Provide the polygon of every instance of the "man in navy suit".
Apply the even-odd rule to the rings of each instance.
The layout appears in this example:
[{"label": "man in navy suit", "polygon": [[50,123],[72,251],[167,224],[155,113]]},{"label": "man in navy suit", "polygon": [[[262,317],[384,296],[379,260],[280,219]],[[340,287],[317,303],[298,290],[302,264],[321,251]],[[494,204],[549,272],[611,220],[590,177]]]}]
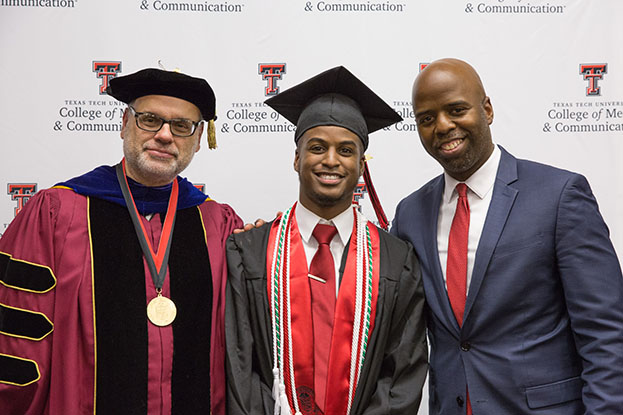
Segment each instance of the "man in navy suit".
[{"label": "man in navy suit", "polygon": [[401,201],[396,210],[392,233],[412,243],[420,259],[428,308],[428,329],[431,346],[429,413],[447,415],[519,415],[524,414],[555,415],[623,415],[623,280],[619,263],[589,184],[583,176],[534,162],[516,159],[502,148],[493,144],[489,125],[494,121],[492,105],[475,70],[465,62],[454,59],[444,59],[432,63],[419,74],[413,86],[413,105],[420,139],[427,152],[441,164],[445,172]]}]

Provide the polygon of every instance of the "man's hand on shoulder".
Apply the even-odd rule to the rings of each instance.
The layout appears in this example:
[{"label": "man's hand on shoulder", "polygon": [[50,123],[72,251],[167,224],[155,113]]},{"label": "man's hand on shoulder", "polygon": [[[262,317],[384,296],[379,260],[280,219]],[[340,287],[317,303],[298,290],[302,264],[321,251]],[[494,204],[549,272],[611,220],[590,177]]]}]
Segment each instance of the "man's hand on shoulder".
[{"label": "man's hand on shoulder", "polygon": [[[251,229],[258,228],[264,225],[267,222],[263,219],[259,218],[253,223],[247,223],[241,228],[236,229],[232,232],[235,234],[240,233],[251,230]],[[277,212],[275,219],[276,218],[280,217],[283,213],[282,211]]]},{"label": "man's hand on shoulder", "polygon": [[258,219],[253,223],[248,223],[244,224],[243,228],[234,229],[233,232],[235,234],[244,232],[261,226],[266,223],[263,219]]}]

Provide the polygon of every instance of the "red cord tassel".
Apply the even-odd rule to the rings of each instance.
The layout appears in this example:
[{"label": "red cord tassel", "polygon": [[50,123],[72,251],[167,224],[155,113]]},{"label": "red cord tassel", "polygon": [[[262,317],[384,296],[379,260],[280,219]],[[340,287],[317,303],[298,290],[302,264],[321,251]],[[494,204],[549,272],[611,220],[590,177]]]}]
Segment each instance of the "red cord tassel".
[{"label": "red cord tassel", "polygon": [[365,161],[364,166],[364,170],[363,175],[364,179],[371,202],[379,222],[380,227],[387,231],[389,227],[388,221],[375,190],[372,181],[367,161]]}]

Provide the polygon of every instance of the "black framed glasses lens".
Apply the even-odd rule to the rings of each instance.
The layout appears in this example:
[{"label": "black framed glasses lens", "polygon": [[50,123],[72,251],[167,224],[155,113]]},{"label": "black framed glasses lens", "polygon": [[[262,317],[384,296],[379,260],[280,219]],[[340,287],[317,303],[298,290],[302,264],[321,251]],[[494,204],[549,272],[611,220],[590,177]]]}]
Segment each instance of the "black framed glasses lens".
[{"label": "black framed glasses lens", "polygon": [[175,119],[167,120],[150,113],[140,113],[131,108],[135,116],[137,126],[145,131],[156,132],[160,130],[164,123],[169,123],[171,132],[174,136],[186,137],[190,136],[195,133],[196,127],[199,123],[188,119]]}]

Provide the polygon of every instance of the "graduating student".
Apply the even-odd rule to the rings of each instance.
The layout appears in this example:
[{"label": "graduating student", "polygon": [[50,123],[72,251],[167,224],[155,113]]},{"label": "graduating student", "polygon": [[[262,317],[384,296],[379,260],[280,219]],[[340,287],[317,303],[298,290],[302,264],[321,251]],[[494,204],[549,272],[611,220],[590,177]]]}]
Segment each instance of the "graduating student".
[{"label": "graduating student", "polygon": [[253,230],[234,235],[228,240],[227,255],[229,272],[226,301],[226,357],[228,414],[360,414],[417,413],[427,368],[427,349],[422,314],[424,299],[418,261],[410,245],[390,235],[367,220],[352,204],[353,192],[364,169],[368,134],[401,120],[398,114],[345,68],[336,66],[270,99],[265,102],[296,125],[294,168],[300,179],[298,200],[278,219]]},{"label": "graduating student", "polygon": [[123,116],[123,161],[116,166],[101,166],[88,173],[37,193],[10,225],[0,241],[0,412],[4,415],[44,414],[57,415],[110,414],[223,414],[225,401],[223,304],[225,284],[225,238],[242,223],[230,207],[211,200],[178,174],[188,166],[199,147],[205,119],[211,128],[215,115],[215,96],[207,81],[176,72],[147,69],[111,80],[108,94],[129,105]]}]

